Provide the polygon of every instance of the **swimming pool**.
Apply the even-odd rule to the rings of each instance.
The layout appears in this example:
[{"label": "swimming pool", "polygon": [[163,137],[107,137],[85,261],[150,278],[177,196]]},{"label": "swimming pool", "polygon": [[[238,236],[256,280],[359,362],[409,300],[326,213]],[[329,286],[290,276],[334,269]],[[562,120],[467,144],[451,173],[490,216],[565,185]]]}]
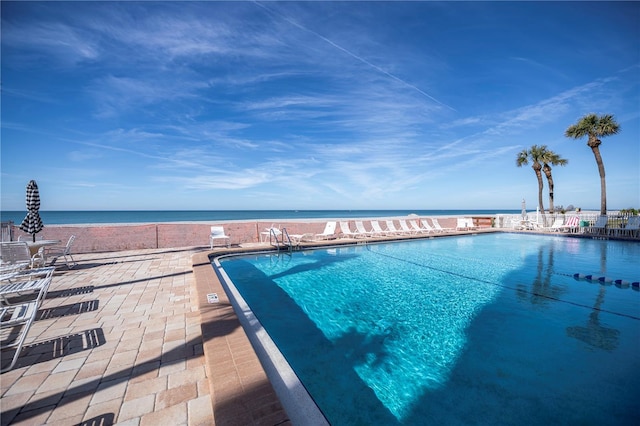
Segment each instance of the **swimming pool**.
[{"label": "swimming pool", "polygon": [[[223,269],[327,419],[332,425],[379,424],[400,425],[427,424],[623,424],[635,422],[640,415],[635,393],[640,385],[640,292],[627,283],[639,280],[640,243],[496,233],[488,235],[464,236],[391,243],[335,247],[285,254],[255,254],[219,260]],[[602,282],[580,278],[590,274],[611,279]]]}]

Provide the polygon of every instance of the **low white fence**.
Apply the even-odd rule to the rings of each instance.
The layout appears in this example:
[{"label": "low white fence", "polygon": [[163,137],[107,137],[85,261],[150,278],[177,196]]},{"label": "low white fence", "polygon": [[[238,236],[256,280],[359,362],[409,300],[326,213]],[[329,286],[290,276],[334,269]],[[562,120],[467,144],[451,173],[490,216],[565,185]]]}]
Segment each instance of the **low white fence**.
[{"label": "low white fence", "polygon": [[[563,223],[567,223],[568,218],[577,216],[581,228],[594,225],[601,213],[590,211],[588,212],[572,212],[564,214],[560,213],[548,213],[544,214],[535,212],[529,212],[523,218],[523,214],[500,214],[496,215],[495,223],[495,227],[500,228],[514,229],[520,226],[523,221],[534,224],[539,228],[550,228],[557,218],[563,218]],[[622,214],[618,211],[611,211],[607,213],[608,219],[608,227],[613,228],[622,228],[626,223],[629,216],[626,214]]]},{"label": "low white fence", "polygon": [[13,233],[12,231],[13,227],[13,223],[12,221],[9,221],[5,222],[1,222],[0,230],[1,232],[1,241],[3,242],[8,241],[12,241],[13,239]]}]

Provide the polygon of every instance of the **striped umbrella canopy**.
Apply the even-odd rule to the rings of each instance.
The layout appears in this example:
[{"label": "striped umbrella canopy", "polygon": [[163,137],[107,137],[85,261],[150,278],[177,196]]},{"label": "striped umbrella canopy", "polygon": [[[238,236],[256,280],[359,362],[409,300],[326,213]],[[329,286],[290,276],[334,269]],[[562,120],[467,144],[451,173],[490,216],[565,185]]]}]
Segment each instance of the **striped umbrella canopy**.
[{"label": "striped umbrella canopy", "polygon": [[32,235],[35,243],[35,234],[41,231],[44,226],[39,214],[40,202],[39,190],[35,181],[31,179],[26,188],[26,202],[27,214],[20,226],[20,229]]}]

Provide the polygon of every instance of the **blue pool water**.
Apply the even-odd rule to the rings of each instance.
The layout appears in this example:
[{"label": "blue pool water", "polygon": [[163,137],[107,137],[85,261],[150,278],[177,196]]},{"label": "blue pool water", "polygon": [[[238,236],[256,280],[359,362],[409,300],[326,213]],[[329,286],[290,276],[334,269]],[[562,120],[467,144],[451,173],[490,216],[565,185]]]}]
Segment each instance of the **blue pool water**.
[{"label": "blue pool water", "polygon": [[502,424],[634,424],[640,416],[637,394],[640,384],[640,292],[630,286],[573,278],[576,273],[634,281],[640,280],[640,243],[501,233],[332,248],[276,255],[252,255],[220,260],[222,266],[330,423],[334,425]]}]

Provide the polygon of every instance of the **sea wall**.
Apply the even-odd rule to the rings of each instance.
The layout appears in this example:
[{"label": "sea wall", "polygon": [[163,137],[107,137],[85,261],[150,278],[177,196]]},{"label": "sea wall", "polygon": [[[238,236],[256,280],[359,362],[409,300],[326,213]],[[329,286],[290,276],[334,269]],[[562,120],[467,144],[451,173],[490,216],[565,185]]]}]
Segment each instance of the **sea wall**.
[{"label": "sea wall", "polygon": [[[249,221],[170,223],[146,224],[109,224],[79,225],[48,225],[38,234],[36,238],[59,240],[66,243],[71,235],[76,235],[72,253],[104,252],[140,249],[190,247],[199,246],[208,247],[210,230],[211,225],[223,226],[226,234],[230,236],[232,245],[260,242],[266,229],[272,226],[287,229],[288,234],[322,233],[328,219],[310,219],[290,221]],[[456,217],[438,217],[440,224],[444,227],[456,227]],[[13,240],[32,238],[14,224],[13,229]],[[475,218],[473,222],[482,227],[491,226],[491,221],[484,218]],[[364,219],[365,228],[370,229],[369,219]],[[353,220],[349,220],[350,226],[354,228]],[[335,231],[339,235],[339,225]],[[386,218],[376,218],[382,221]]]}]

